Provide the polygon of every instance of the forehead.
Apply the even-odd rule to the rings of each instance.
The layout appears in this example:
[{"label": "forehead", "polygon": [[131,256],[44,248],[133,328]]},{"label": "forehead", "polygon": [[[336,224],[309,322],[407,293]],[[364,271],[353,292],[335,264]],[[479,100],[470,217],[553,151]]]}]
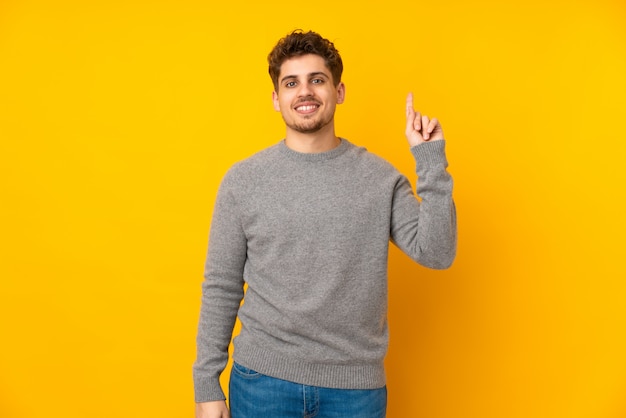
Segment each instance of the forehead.
[{"label": "forehead", "polygon": [[321,72],[325,74],[329,77],[331,77],[330,71],[326,66],[324,59],[320,55],[308,54],[285,60],[281,66],[279,79],[290,76],[300,76],[312,73]]}]

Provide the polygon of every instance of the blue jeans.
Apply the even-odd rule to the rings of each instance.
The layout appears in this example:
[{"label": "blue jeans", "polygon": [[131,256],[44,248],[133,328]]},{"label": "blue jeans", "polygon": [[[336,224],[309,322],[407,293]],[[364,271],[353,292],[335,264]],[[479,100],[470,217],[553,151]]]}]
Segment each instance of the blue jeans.
[{"label": "blue jeans", "polygon": [[230,410],[232,418],[367,418],[384,418],[386,414],[387,394],[386,387],[368,390],[338,389],[325,388],[298,384],[264,375],[238,364],[234,363],[231,373],[229,386]]}]

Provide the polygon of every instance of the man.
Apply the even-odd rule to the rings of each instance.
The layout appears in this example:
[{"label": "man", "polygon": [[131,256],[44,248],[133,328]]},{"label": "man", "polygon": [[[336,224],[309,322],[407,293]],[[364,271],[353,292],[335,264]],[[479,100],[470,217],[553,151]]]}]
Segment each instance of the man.
[{"label": "man", "polygon": [[[197,418],[219,418],[230,417],[218,379],[228,360],[228,348],[237,315],[243,327],[234,341],[234,364],[230,380],[230,412],[233,418],[266,417],[325,417],[380,418],[385,416],[386,391],[383,361],[387,348],[387,259],[390,240],[418,263],[433,268],[449,268],[456,254],[456,222],[451,178],[447,172],[442,129],[438,121],[414,112],[412,94],[406,98],[406,136],[417,164],[419,203],[407,179],[385,161],[335,134],[334,121],[335,106],[345,100],[345,86],[341,81],[342,61],[333,44],[316,33],[295,31],[279,41],[268,57],[270,75],[274,84],[273,105],[283,118],[287,129],[284,140],[231,167],[219,188],[211,228],[198,335],[198,356],[193,368]],[[244,279],[248,286],[242,307]]]}]

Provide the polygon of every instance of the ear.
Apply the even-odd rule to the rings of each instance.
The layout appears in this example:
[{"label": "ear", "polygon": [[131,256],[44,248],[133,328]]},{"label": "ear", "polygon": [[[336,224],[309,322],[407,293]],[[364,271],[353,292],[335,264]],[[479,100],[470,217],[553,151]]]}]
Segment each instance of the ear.
[{"label": "ear", "polygon": [[337,104],[341,104],[344,102],[345,98],[346,89],[344,83],[342,82],[341,81],[337,87]]},{"label": "ear", "polygon": [[280,107],[278,97],[278,95],[276,91],[273,91],[272,94],[273,106],[275,110],[276,111],[280,111]]}]

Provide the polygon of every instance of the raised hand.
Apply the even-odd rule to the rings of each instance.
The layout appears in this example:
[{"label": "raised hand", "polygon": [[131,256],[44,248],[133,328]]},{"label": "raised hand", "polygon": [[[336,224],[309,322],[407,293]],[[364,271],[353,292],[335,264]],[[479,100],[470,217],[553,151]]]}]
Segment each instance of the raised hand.
[{"label": "raised hand", "polygon": [[407,120],[405,133],[410,146],[415,146],[425,142],[440,140],[444,140],[443,131],[441,126],[436,118],[431,119],[427,116],[421,114],[413,109],[413,93],[408,93],[406,101],[406,120]]}]

